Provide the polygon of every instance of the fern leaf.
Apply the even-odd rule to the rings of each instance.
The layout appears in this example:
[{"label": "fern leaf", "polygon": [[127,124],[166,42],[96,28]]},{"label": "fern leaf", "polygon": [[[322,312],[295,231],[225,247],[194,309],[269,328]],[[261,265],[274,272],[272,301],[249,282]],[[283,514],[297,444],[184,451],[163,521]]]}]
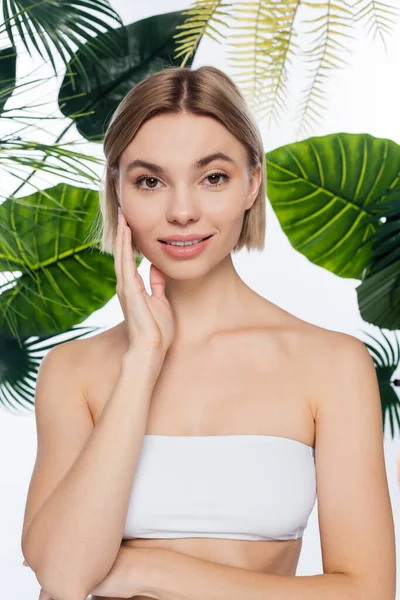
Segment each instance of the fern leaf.
[{"label": "fern leaf", "polygon": [[[293,24],[301,0],[289,0],[282,2],[275,0],[259,0],[258,2],[240,3],[235,7],[233,18],[238,21],[237,33],[230,36],[228,42],[233,49],[227,53],[233,69],[240,71],[235,78],[237,83],[241,82],[241,88],[248,101],[249,105],[258,113],[260,118],[268,115],[270,120],[277,120],[278,112],[287,110],[288,94],[287,90],[288,74],[288,66],[292,57],[297,49],[296,34]],[[235,39],[240,39],[240,43],[236,43]]]},{"label": "fern leaf", "polygon": [[310,1],[303,3],[310,8],[324,11],[317,19],[312,19],[304,22],[315,25],[316,21],[323,23],[317,28],[310,29],[306,34],[313,35],[317,31],[321,31],[320,35],[312,40],[311,48],[302,54],[315,66],[310,68],[310,85],[304,90],[299,106],[298,115],[300,119],[297,135],[307,134],[312,126],[322,117],[321,105],[315,101],[315,96],[324,97],[322,86],[327,80],[331,72],[348,64],[344,59],[340,57],[339,53],[345,54],[349,53],[348,47],[340,43],[337,38],[342,37],[349,39],[354,38],[348,32],[353,26],[354,17],[349,9],[344,6],[340,0],[329,0],[324,4]]},{"label": "fern leaf", "polygon": [[356,13],[356,20],[366,24],[370,24],[368,31],[374,30],[373,41],[378,34],[379,34],[387,53],[386,43],[383,34],[384,30],[388,35],[393,28],[389,23],[396,25],[397,22],[385,15],[395,16],[399,16],[399,9],[393,6],[390,6],[376,0],[357,0],[353,6],[353,9],[359,9]]},{"label": "fern leaf", "polygon": [[[182,14],[190,15],[183,24],[176,26],[176,29],[184,29],[185,31],[179,34],[175,34],[172,38],[177,39],[182,38],[176,45],[174,60],[178,59],[183,53],[184,57],[180,66],[184,67],[186,63],[194,53],[203,35],[206,35],[215,41],[221,43],[220,38],[224,39],[226,37],[218,30],[212,26],[213,22],[223,26],[227,26],[226,22],[218,18],[218,16],[230,16],[229,11],[220,10],[223,8],[229,8],[233,5],[230,3],[225,3],[221,0],[196,0],[188,10],[182,11]],[[210,30],[215,33],[215,37],[211,35]]]}]

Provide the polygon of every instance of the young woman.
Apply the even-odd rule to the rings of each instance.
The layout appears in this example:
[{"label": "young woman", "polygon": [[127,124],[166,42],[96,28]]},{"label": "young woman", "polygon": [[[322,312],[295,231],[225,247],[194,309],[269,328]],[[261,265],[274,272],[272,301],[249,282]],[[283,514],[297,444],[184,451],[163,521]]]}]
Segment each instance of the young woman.
[{"label": "young woman", "polygon": [[[115,112],[103,142],[107,166],[102,208],[102,250],[114,254],[118,296],[126,319],[119,325],[88,339],[68,342],[48,353],[40,366],[36,400],[38,455],[29,491],[24,523],[23,554],[37,575],[46,598],[81,600],[91,593],[93,598],[157,598],[168,600],[309,599],[394,600],[395,564],[393,522],[384,461],[380,399],[374,365],[364,345],[357,338],[306,323],[256,293],[237,275],[231,252],[263,248],[265,235],[265,158],[261,137],[240,92],[227,75],[210,65],[195,69],[170,67],[141,81],[127,94]],[[304,531],[317,497],[324,574],[295,578]],[[151,263],[149,296],[136,269],[135,254],[143,254]]]}]

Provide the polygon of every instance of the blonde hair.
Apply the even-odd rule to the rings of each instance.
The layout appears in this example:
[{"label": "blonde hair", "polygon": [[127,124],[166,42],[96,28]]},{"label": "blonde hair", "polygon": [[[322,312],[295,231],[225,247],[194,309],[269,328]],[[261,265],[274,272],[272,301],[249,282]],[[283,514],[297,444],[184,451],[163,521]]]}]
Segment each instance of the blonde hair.
[{"label": "blonde hair", "polygon": [[[244,247],[248,249],[263,249],[265,240],[265,210],[266,174],[265,155],[261,136],[242,94],[230,78],[222,71],[212,66],[202,66],[194,70],[188,67],[168,67],[143,79],[130,90],[122,100],[115,111],[107,129],[104,140],[104,153],[106,160],[105,174],[103,188],[100,193],[100,219],[96,226],[95,239],[101,239],[101,252],[112,254],[117,231],[118,213],[118,199],[115,188],[120,156],[144,122],[159,114],[169,114],[188,113],[213,117],[225,126],[247,149],[249,171],[253,172],[260,163],[262,178],[257,197],[251,207],[245,211],[241,233],[233,251],[237,251]],[[137,257],[142,256],[132,239],[132,248]]]}]

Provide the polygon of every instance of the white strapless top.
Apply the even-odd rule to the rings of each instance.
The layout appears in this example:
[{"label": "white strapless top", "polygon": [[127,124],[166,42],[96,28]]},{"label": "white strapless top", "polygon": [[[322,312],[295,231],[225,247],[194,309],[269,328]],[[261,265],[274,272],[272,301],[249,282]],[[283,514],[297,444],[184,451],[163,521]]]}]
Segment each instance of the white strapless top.
[{"label": "white strapless top", "polygon": [[176,436],[145,434],[132,487],[123,538],[223,538],[243,540],[287,540],[301,537],[306,527],[317,496],[316,490],[315,449],[295,439],[276,436],[261,435]]}]

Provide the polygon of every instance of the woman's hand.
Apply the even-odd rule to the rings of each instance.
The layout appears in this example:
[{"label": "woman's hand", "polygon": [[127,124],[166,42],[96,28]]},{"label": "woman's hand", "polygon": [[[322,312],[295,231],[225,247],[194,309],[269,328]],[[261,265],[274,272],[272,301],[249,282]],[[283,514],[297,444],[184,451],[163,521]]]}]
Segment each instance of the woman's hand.
[{"label": "woman's hand", "polygon": [[164,357],[175,336],[175,325],[174,318],[170,304],[165,295],[165,274],[152,263],[150,269],[150,283],[152,295],[147,294],[142,278],[137,271],[136,262],[132,250],[132,232],[123,214],[121,211],[114,250],[114,261],[117,280],[116,290],[127,325],[130,346],[142,346],[159,349]]}]

